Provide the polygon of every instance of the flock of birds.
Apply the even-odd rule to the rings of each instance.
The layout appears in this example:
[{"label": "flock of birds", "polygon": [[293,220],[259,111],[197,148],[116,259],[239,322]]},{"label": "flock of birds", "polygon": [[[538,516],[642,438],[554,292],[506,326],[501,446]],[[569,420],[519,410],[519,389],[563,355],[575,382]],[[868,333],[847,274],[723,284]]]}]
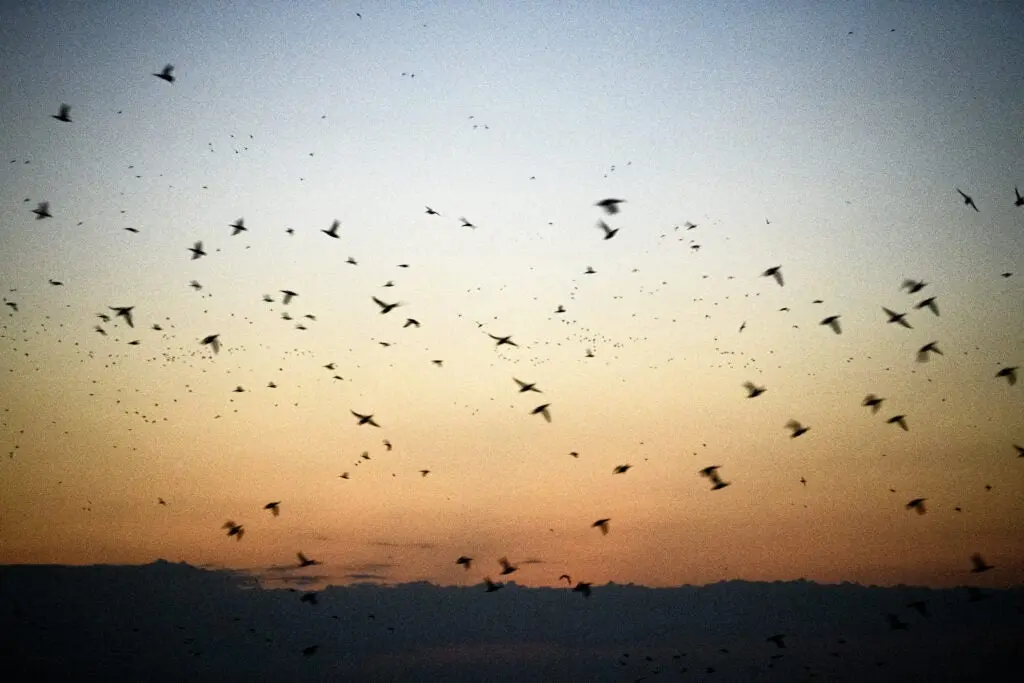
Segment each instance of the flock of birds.
[{"label": "flock of birds", "polygon": [[[98,315],[100,322],[94,328],[96,333],[107,337],[110,325],[122,324],[134,330],[137,316],[135,305],[113,305]],[[608,197],[595,203],[604,215],[595,223],[602,240],[613,240],[621,229],[607,224],[623,211],[625,199]],[[722,465],[712,464],[700,468],[696,474],[708,481],[711,491],[719,491],[731,485],[722,475]],[[218,356],[227,343],[217,331],[209,331],[195,337],[195,344]],[[919,347],[916,354],[917,362],[924,363],[944,354],[935,339]],[[374,413],[349,409],[358,427],[385,428]],[[882,306],[886,322],[909,330],[914,328],[905,313]],[[405,304],[399,301],[389,301],[372,294],[368,299],[382,315],[389,315]],[[927,311],[938,318],[940,311],[936,296],[922,296],[913,305],[913,311]],[[573,580],[567,573],[558,578],[586,599],[592,595],[592,583]],[[496,348],[515,349],[519,347],[511,334],[485,332]],[[244,524],[229,519],[221,527],[227,536],[241,542],[246,532]],[[202,240],[195,240],[192,245],[183,247],[192,262],[210,256]],[[806,435],[812,427],[792,418],[783,425],[793,439]],[[998,369],[993,378],[1015,385],[1019,366],[1006,365]],[[39,201],[31,211],[37,221],[55,218],[49,201]],[[528,413],[553,422],[552,402],[546,401],[528,409]],[[512,377],[519,394],[543,394],[537,383]],[[843,333],[840,314],[834,313],[822,318],[819,323],[838,335]],[[921,293],[928,285],[922,280],[906,279],[899,288],[911,296]],[[773,280],[780,288],[785,286],[782,265],[773,265],[759,274]],[[871,393],[860,402],[874,414],[879,413],[886,399]],[[970,557],[970,572],[981,573],[995,568],[976,553]],[[749,400],[763,396],[769,389],[750,380],[743,385]],[[506,577],[520,569],[505,556],[497,560],[499,576]],[[885,417],[886,423],[910,431],[908,416],[901,412]],[[277,300],[284,307],[300,299],[300,293],[290,289],[281,289]],[[62,104],[52,118],[63,124],[73,124],[70,105]],[[326,239],[339,240],[341,223],[334,219],[329,226],[319,230]],[[906,509],[921,515],[926,514],[925,497],[915,497],[906,503]],[[250,231],[243,216],[228,225],[232,238]],[[152,75],[170,84],[175,83],[174,66],[170,64]],[[611,518],[599,518],[590,525],[602,535],[610,534]],[[476,558],[463,554],[453,561],[467,572],[477,565]],[[955,188],[967,208],[980,213],[974,198],[959,188]],[[485,591],[491,594],[504,586],[485,574],[482,578]],[[299,551],[296,568],[306,568],[321,564]],[[281,514],[281,501],[270,501],[263,507],[275,517]],[[907,625],[891,613],[885,617],[892,629],[904,629]],[[16,300],[4,300],[12,316],[23,313]],[[780,649],[786,648],[784,633],[767,638]],[[401,328],[418,328],[421,324],[417,318],[407,317]],[[616,475],[626,474],[633,465],[620,463],[611,472]],[[1013,205],[1024,208],[1024,197],[1015,186]],[[312,313],[295,326],[300,330],[317,319]],[[479,226],[460,216],[461,225],[475,230]],[[442,217],[439,212],[427,205],[425,212],[429,217]],[[315,593],[303,594],[303,601],[315,603]],[[1013,444],[1018,457],[1024,458],[1024,447]],[[152,331],[164,332],[161,323],[152,323]],[[189,286],[198,291],[204,287],[193,279]],[[51,286],[64,286],[63,280],[49,279]],[[333,373],[336,365],[329,362],[323,367]],[[443,358],[431,359],[437,367],[443,366]],[[425,478],[432,470],[420,468],[419,474]],[[263,302],[274,303],[275,297],[264,295]],[[593,348],[586,348],[586,358],[594,357]],[[316,645],[303,652],[307,656],[316,652]],[[565,313],[565,307],[560,304],[555,313]],[[281,316],[286,320],[293,320],[286,310]],[[349,257],[348,264],[359,265],[355,258]],[[595,270],[588,266],[584,274],[595,274]],[[687,231],[696,228],[694,223],[686,223]],[[392,444],[386,438],[384,444],[389,452]],[[1012,272],[1000,273],[1003,278],[1011,278]],[[236,386],[234,392],[246,392],[244,387]],[[138,345],[139,339],[131,339],[127,344]],[[345,472],[339,478],[350,479],[350,472]],[[277,385],[271,380],[266,387],[274,389]],[[746,327],[745,320],[738,330],[742,333]],[[370,460],[369,454],[364,452],[361,459]],[[569,454],[577,459],[580,453],[573,451]],[[138,232],[137,228],[128,227],[127,232]],[[159,505],[169,504],[161,497]],[[335,373],[334,380],[344,379]]]}]

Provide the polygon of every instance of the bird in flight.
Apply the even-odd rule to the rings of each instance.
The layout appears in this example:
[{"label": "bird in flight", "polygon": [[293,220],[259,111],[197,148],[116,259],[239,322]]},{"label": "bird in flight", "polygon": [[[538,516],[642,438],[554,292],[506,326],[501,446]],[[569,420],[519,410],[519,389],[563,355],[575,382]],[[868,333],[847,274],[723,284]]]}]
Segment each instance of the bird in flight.
[{"label": "bird in flight", "polygon": [[729,485],[731,483],[723,481],[718,473],[719,465],[704,467],[699,472],[700,475],[710,480],[712,484],[712,490],[719,490]]},{"label": "bird in flight", "polygon": [[958,188],[955,188],[958,193],[963,197],[964,204],[972,208],[977,212],[980,212],[974,201],[972,197],[968,195]]},{"label": "bird in flight", "polygon": [[420,327],[420,322],[413,318],[407,318],[403,325],[403,329],[412,326],[418,328]]},{"label": "bird in flight", "polygon": [[609,530],[609,526],[610,518],[603,518],[597,520],[591,524],[591,528],[600,528],[602,535],[607,535]]},{"label": "bird in flight", "polygon": [[887,323],[896,323],[908,329],[912,329],[912,327],[905,319],[906,313],[897,313],[883,306],[883,310],[888,316]]},{"label": "bird in flight", "polygon": [[380,427],[380,425],[374,421],[372,414],[368,415],[363,415],[351,410],[350,411],[358,420],[358,425],[368,424],[376,427]]},{"label": "bird in flight", "polygon": [[423,469],[419,470],[419,474],[420,473],[422,477],[426,477],[429,473],[430,475],[431,470],[427,469]]},{"label": "bird in flight", "polygon": [[887,422],[889,424],[897,424],[905,431],[909,431],[905,418],[905,415],[897,415],[888,419]]},{"label": "bird in flight", "polygon": [[531,414],[540,414],[544,417],[547,422],[551,423],[551,416],[549,410],[550,403],[546,403],[538,406],[531,410]]},{"label": "bird in flight", "polygon": [[867,407],[871,407],[873,414],[878,412],[882,403],[885,399],[869,393],[862,402],[862,406]]},{"label": "bird in flight", "polygon": [[466,217],[462,217],[460,218],[462,225],[462,227],[468,227],[472,229],[476,229],[477,226],[472,223],[465,218]]},{"label": "bird in flight", "polygon": [[618,228],[612,229],[602,220],[597,223],[598,227],[604,231],[604,240],[608,240],[612,238],[618,232]]},{"label": "bird in flight", "polygon": [[1016,186],[1014,187],[1015,199],[1014,206],[1019,207],[1024,207],[1024,196],[1022,196],[1018,188]]},{"label": "bird in flight", "polygon": [[339,239],[339,236],[337,232],[340,226],[340,222],[335,219],[329,229],[321,229],[321,231],[330,237],[337,239]]},{"label": "bird in flight", "polygon": [[939,316],[939,311],[936,303],[935,302],[935,297],[930,297],[923,300],[915,305],[915,309],[921,309],[926,307],[934,313],[934,315]]},{"label": "bird in flight", "polygon": [[758,396],[762,394],[766,391],[766,387],[758,387],[752,382],[747,381],[742,385],[747,389],[748,393],[748,398],[753,398]]},{"label": "bird in flight", "polygon": [[264,505],[263,509],[270,510],[275,517],[279,516],[280,512],[279,505],[280,507],[280,501],[275,501],[273,502],[269,502]]},{"label": "bird in flight", "polygon": [[784,286],[783,277],[781,271],[781,265],[779,266],[770,267],[761,274],[762,277],[773,277],[780,286]]},{"label": "bird in flight", "polygon": [[312,645],[303,649],[302,653],[304,657],[310,657],[316,654],[316,653],[320,645]]},{"label": "bird in flight", "polygon": [[507,557],[501,557],[498,561],[502,568],[501,575],[508,575],[516,571],[517,571],[518,567],[511,564]]},{"label": "bird in flight", "polygon": [[71,106],[63,103],[60,107],[59,113],[55,115],[51,115],[51,117],[59,121],[64,122],[72,122],[70,115]]},{"label": "bird in flight", "polygon": [[617,465],[613,470],[613,474],[617,474],[626,473],[632,466],[629,464]]},{"label": "bird in flight", "polygon": [[400,303],[387,304],[373,295],[372,299],[381,309],[381,314],[385,314],[389,312],[400,305]]},{"label": "bird in flight", "polygon": [[31,211],[36,215],[36,220],[39,220],[53,217],[49,211],[49,207],[50,205],[48,201],[43,201],[38,203],[36,208]]},{"label": "bird in flight", "polygon": [[293,298],[298,295],[296,292],[289,290],[279,290],[284,296],[281,303],[286,305],[290,303]]},{"label": "bird in flight", "polygon": [[300,551],[296,553],[299,564],[299,568],[303,568],[320,564],[319,561],[311,559],[307,557]]},{"label": "bird in flight", "polygon": [[236,536],[237,541],[240,541],[244,534],[244,529],[243,525],[234,522],[230,520],[221,525],[223,529],[227,529],[227,536]]},{"label": "bird in flight", "polygon": [[116,312],[114,317],[123,317],[129,326],[130,327],[134,327],[132,314],[133,306],[127,307],[107,307]]},{"label": "bird in flight", "polygon": [[531,391],[538,393],[543,393],[538,389],[536,388],[535,383],[527,383],[519,380],[513,377],[513,379],[519,387],[519,392],[521,393]]},{"label": "bird in flight", "polygon": [[196,241],[193,247],[188,249],[192,254],[191,260],[195,260],[201,257],[206,255],[206,253],[203,249],[203,245],[202,241]]},{"label": "bird in flight", "polygon": [[915,498],[908,502],[905,506],[907,510],[913,509],[920,515],[926,514],[926,508],[924,504],[926,498]]},{"label": "bird in flight", "polygon": [[1021,446],[1016,444],[1013,444],[1013,446],[1016,451],[1018,455],[1016,456],[1019,458],[1024,458],[1024,447]]},{"label": "bird in flight", "polygon": [[971,573],[981,573],[994,568],[994,566],[986,563],[980,553],[974,553],[971,557],[972,566]]},{"label": "bird in flight", "polygon": [[841,334],[841,329],[839,323],[839,315],[832,315],[823,319],[819,324],[822,325],[827,325],[837,334]]},{"label": "bird in flight", "polygon": [[428,215],[433,215],[442,216],[437,211],[426,205],[425,210],[426,208],[425,213]]},{"label": "bird in flight", "polygon": [[995,376],[997,378],[1005,377],[1010,385],[1012,386],[1016,384],[1017,378],[1016,371],[1019,369],[1016,365],[1011,367],[1005,367],[1000,369]]},{"label": "bird in flight", "polygon": [[921,347],[917,353],[917,362],[927,362],[929,359],[929,352],[931,352],[939,355],[943,355],[941,351],[937,346],[937,341],[933,341]]},{"label": "bird in flight", "polygon": [[923,281],[916,281],[912,279],[905,279],[899,289],[907,289],[908,293],[913,294],[918,292],[928,285]]},{"label": "bird in flight", "polygon": [[584,598],[589,598],[591,594],[591,584],[587,582],[578,582],[572,590],[574,592],[578,592],[582,594]]},{"label": "bird in flight", "polygon": [[248,230],[244,225],[244,218],[239,217],[234,223],[230,224],[230,227],[233,229],[231,235],[234,236],[240,233]]},{"label": "bird in flight", "polygon": [[175,77],[173,74],[174,66],[168,63],[162,70],[161,72],[151,74],[169,83],[173,83],[175,81]]},{"label": "bird in flight", "polygon": [[487,333],[492,339],[496,340],[496,346],[506,345],[519,346],[511,339],[511,335],[505,336],[498,336],[488,333]]},{"label": "bird in flight", "polygon": [[464,570],[468,571],[471,567],[473,559],[470,557],[463,555],[457,559],[455,563],[464,567]]},{"label": "bird in flight", "polygon": [[201,345],[209,345],[215,353],[219,353],[220,347],[219,334],[212,334],[208,335],[201,340]]},{"label": "bird in flight", "polygon": [[488,577],[484,577],[484,581],[486,588],[487,593],[494,592],[502,588],[504,584],[499,584],[494,582]]},{"label": "bird in flight", "polygon": [[627,200],[611,198],[606,198],[596,203],[595,206],[601,207],[608,215],[613,215],[618,213],[620,209],[619,204],[623,203]]},{"label": "bird in flight", "polygon": [[811,428],[803,426],[800,422],[791,419],[784,426],[792,431],[791,438],[795,438],[807,432]]}]

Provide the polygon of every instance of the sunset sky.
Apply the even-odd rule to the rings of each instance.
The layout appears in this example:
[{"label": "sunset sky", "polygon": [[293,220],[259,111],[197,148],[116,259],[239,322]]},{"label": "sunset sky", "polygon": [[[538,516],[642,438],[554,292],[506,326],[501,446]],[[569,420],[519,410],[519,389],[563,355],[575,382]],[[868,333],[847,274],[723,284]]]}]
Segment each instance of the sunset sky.
[{"label": "sunset sky", "polygon": [[[666,586],[737,578],[1001,586],[1024,582],[1024,458],[1024,380],[1012,386],[996,372],[1024,364],[1024,206],[1014,207],[1014,186],[1024,186],[1024,16],[1013,3],[610,3],[151,3],[144,5],[8,2],[0,30],[0,299],[0,344],[0,563],[147,563],[159,558],[280,576],[299,550],[324,564],[306,571],[328,581],[478,583],[508,555],[521,585],[555,585],[563,571],[590,581]],[[715,492],[697,470],[712,464],[730,485]],[[96,315],[133,305],[134,327]],[[906,314],[912,330],[888,323],[882,306]],[[943,355],[916,362],[917,349],[935,340]],[[972,575],[970,556],[977,552],[996,568]],[[887,399],[876,415],[860,403],[869,392]],[[245,525],[240,543],[220,528],[227,519]],[[595,202],[623,198],[619,214],[606,215]],[[811,428],[794,440],[784,426],[792,418]],[[906,277],[928,283],[914,295],[899,287]],[[927,498],[925,516],[904,507],[913,498]],[[38,221],[31,210],[45,200],[53,217]],[[359,425],[350,411],[372,415],[381,426]],[[840,314],[841,336],[818,321]],[[534,383],[544,393],[520,392],[513,378]],[[784,287],[761,273],[781,264]],[[71,106],[69,124],[53,119],[63,102]],[[402,305],[383,315],[371,297]],[[454,563],[463,553],[476,559],[469,572]],[[173,84],[152,76],[173,63]],[[940,315],[915,305],[934,296]],[[768,390],[748,400],[747,380]],[[199,342],[219,333],[220,353]],[[552,421],[530,411],[549,402]],[[885,421],[903,413],[909,431]],[[603,240],[600,219],[619,232]],[[590,525],[611,518],[607,536]],[[519,344],[498,347],[488,332]],[[279,518],[261,508],[281,500]],[[190,260],[196,240],[208,255]],[[323,234],[338,219],[338,240]]]}]

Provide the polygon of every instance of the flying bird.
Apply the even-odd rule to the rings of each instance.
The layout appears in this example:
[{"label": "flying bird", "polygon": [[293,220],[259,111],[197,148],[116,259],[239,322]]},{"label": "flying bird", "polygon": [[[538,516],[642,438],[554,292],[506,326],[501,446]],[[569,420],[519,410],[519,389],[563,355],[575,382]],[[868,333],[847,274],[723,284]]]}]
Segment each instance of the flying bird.
[{"label": "flying bird", "polygon": [[930,297],[923,300],[915,305],[915,309],[921,309],[926,307],[933,312],[934,315],[939,316],[939,312],[938,307],[935,301],[935,297]]},{"label": "flying bird", "polygon": [[587,582],[578,582],[571,592],[578,592],[582,594],[584,598],[589,598],[591,594],[591,584]]},{"label": "flying bird", "polygon": [[496,583],[492,581],[489,577],[484,577],[484,581],[486,588],[486,593],[494,592],[502,588],[503,584]]},{"label": "flying bird", "polygon": [[114,317],[123,317],[129,326],[130,327],[134,327],[132,314],[133,306],[127,307],[107,307],[116,312]]},{"label": "flying bird", "polygon": [[567,584],[571,586],[572,583],[570,575],[566,574],[563,574],[559,576],[559,581],[563,579],[566,580]]},{"label": "flying bird", "polygon": [[350,410],[350,411],[358,420],[358,425],[368,424],[376,427],[380,427],[380,425],[374,421],[372,414],[368,415],[359,414],[354,411]]},{"label": "flying bird", "polygon": [[38,203],[36,208],[31,211],[36,215],[36,220],[39,220],[47,218],[52,218],[52,214],[48,211],[50,205],[48,201],[43,201]]},{"label": "flying bird", "polygon": [[215,353],[219,353],[220,347],[219,334],[212,334],[208,335],[201,340],[201,345],[209,345]]},{"label": "flying bird", "polygon": [[971,573],[981,573],[994,568],[994,566],[986,563],[980,553],[974,553],[971,557],[972,566]]},{"label": "flying bird", "polygon": [[773,277],[780,286],[784,286],[783,276],[781,272],[782,265],[768,268],[760,275],[763,277]]},{"label": "flying bird", "polygon": [[426,208],[425,213],[428,215],[433,215],[442,216],[437,211],[426,205],[425,210]]},{"label": "flying bird", "polygon": [[238,218],[235,223],[230,224],[230,227],[233,229],[231,235],[234,236],[244,231],[248,230],[244,225],[244,218]]},{"label": "flying bird", "polygon": [[299,295],[295,292],[290,290],[279,290],[284,296],[281,303],[286,305],[290,303],[293,298]]},{"label": "flying bird", "polygon": [[203,245],[202,241],[196,241],[193,247],[188,249],[192,254],[191,260],[195,260],[201,257],[206,255],[206,253],[203,249]]},{"label": "flying bird", "polygon": [[839,322],[840,315],[832,315],[827,317],[820,321],[819,325],[827,325],[837,334],[841,334],[841,330],[838,320]]},{"label": "flying bird", "polygon": [[753,383],[748,381],[742,385],[747,389],[748,393],[748,398],[753,398],[758,396],[762,394],[766,391],[766,387],[758,387]]},{"label": "flying bird", "polygon": [[901,285],[900,289],[906,289],[911,294],[917,293],[928,284],[923,281],[916,281],[912,279],[905,279]]},{"label": "flying bird", "polygon": [[708,466],[698,471],[700,475],[710,480],[712,484],[712,490],[719,490],[729,485],[731,483],[723,481],[718,473],[718,469],[722,466],[715,465],[713,466]]},{"label": "flying bird", "polygon": [[977,212],[979,211],[972,197],[968,195],[958,188],[955,188],[958,193],[963,197],[964,204],[972,208]]},{"label": "flying bird", "polygon": [[614,468],[613,474],[617,474],[626,473],[632,466],[629,464],[622,464],[624,465],[619,465]]},{"label": "flying bird", "polygon": [[1019,369],[1017,365],[1010,367],[1005,367],[1000,369],[995,376],[997,378],[1005,377],[1011,387],[1016,384],[1017,378],[1016,371]]},{"label": "flying bird", "polygon": [[905,418],[905,415],[897,415],[888,419],[887,422],[889,424],[897,424],[905,431],[909,431]]},{"label": "flying bird", "polygon": [[608,240],[612,238],[618,232],[618,228],[612,229],[602,220],[597,223],[598,227],[604,231],[604,240]]},{"label": "flying bird", "polygon": [[502,568],[501,575],[508,575],[516,571],[517,571],[518,567],[510,563],[507,557],[501,557],[498,561]]},{"label": "flying bird", "polygon": [[627,200],[611,198],[606,198],[596,203],[595,206],[601,207],[608,215],[613,215],[618,213],[620,209],[619,204],[624,202]]},{"label": "flying bird", "polygon": [[519,392],[521,393],[531,391],[538,393],[542,393],[538,388],[537,390],[535,383],[527,383],[519,380],[513,377],[513,379],[519,387]]},{"label": "flying bird", "polygon": [[464,567],[464,570],[468,571],[471,567],[473,559],[470,557],[463,555],[457,559],[455,563]]},{"label": "flying bird", "polygon": [[465,218],[466,217],[461,217],[460,219],[462,223],[462,227],[468,227],[472,229],[476,229],[477,226],[472,223]]},{"label": "flying bird", "polygon": [[791,419],[785,424],[786,429],[790,429],[792,431],[791,438],[795,438],[807,432],[811,428],[803,426],[800,422]]},{"label": "flying bird", "polygon": [[550,403],[546,403],[538,406],[531,410],[531,414],[540,414],[544,417],[547,422],[551,423],[551,416],[549,410]]},{"label": "flying bird", "polygon": [[882,403],[885,399],[869,393],[862,401],[862,406],[871,408],[873,414],[878,412]]},{"label": "flying bird", "polygon": [[151,74],[169,83],[173,83],[175,81],[175,77],[173,74],[174,66],[168,63],[162,70],[161,72]]},{"label": "flying bird", "polygon": [[372,300],[381,308],[380,314],[385,314],[389,312],[400,305],[400,303],[394,303],[392,304],[386,303],[374,296],[371,296]]},{"label": "flying bird", "polygon": [[316,560],[311,559],[307,557],[300,551],[296,553],[297,558],[299,562],[299,568],[303,568],[320,564],[320,562]]},{"label": "flying bird", "polygon": [[263,509],[270,510],[275,517],[279,516],[280,512],[279,505],[280,507],[280,501],[275,501],[273,502],[269,502],[264,505]]},{"label": "flying bird", "polygon": [[931,352],[939,355],[943,355],[941,351],[937,346],[937,341],[933,341],[921,347],[917,353],[917,362],[927,362],[929,359],[929,352]]},{"label": "flying bird", "polygon": [[51,115],[51,117],[59,121],[68,123],[72,122],[70,115],[70,105],[62,104],[59,109],[59,113],[55,115]]},{"label": "flying bird", "polygon": [[512,340],[511,335],[505,336],[496,336],[487,332],[487,335],[496,341],[496,346],[506,345],[515,346],[519,346]]},{"label": "flying bird", "polygon": [[330,237],[337,239],[339,239],[339,236],[337,232],[340,226],[340,222],[335,219],[329,229],[321,229],[321,231]]},{"label": "flying bird", "polygon": [[419,328],[420,326],[420,322],[413,318],[407,318],[403,325],[403,329],[412,326]]},{"label": "flying bird", "polygon": [[905,508],[908,510],[914,509],[920,516],[926,513],[925,501],[928,499],[924,498],[916,498],[911,500],[906,504]]},{"label": "flying bird", "polygon": [[887,323],[896,323],[908,329],[912,329],[912,327],[905,319],[906,313],[898,313],[883,306],[883,310],[888,316]]},{"label": "flying bird", "polygon": [[600,528],[602,535],[607,535],[609,530],[609,526],[610,518],[603,518],[597,520],[591,524],[591,528]]},{"label": "flying bird", "polygon": [[1024,196],[1022,196],[1018,188],[1016,186],[1014,187],[1015,199],[1014,206],[1019,207],[1024,207]]},{"label": "flying bird", "polygon": [[222,525],[222,529],[227,529],[227,536],[236,536],[237,541],[240,541],[244,534],[244,529],[243,525],[234,523],[235,522],[229,520]]}]

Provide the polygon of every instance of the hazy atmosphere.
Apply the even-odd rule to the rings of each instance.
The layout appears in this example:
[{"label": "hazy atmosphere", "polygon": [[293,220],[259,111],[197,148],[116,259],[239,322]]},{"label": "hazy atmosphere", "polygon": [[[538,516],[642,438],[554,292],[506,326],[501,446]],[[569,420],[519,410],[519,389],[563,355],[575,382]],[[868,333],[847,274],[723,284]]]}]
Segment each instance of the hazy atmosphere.
[{"label": "hazy atmosphere", "polygon": [[1009,588],[1024,581],[1024,294],[1024,14],[1012,3],[240,3],[10,3],[3,4],[0,36],[0,564],[147,564],[159,559],[242,573],[266,588],[361,583],[475,586],[547,587],[616,584],[668,587],[733,580]]}]

